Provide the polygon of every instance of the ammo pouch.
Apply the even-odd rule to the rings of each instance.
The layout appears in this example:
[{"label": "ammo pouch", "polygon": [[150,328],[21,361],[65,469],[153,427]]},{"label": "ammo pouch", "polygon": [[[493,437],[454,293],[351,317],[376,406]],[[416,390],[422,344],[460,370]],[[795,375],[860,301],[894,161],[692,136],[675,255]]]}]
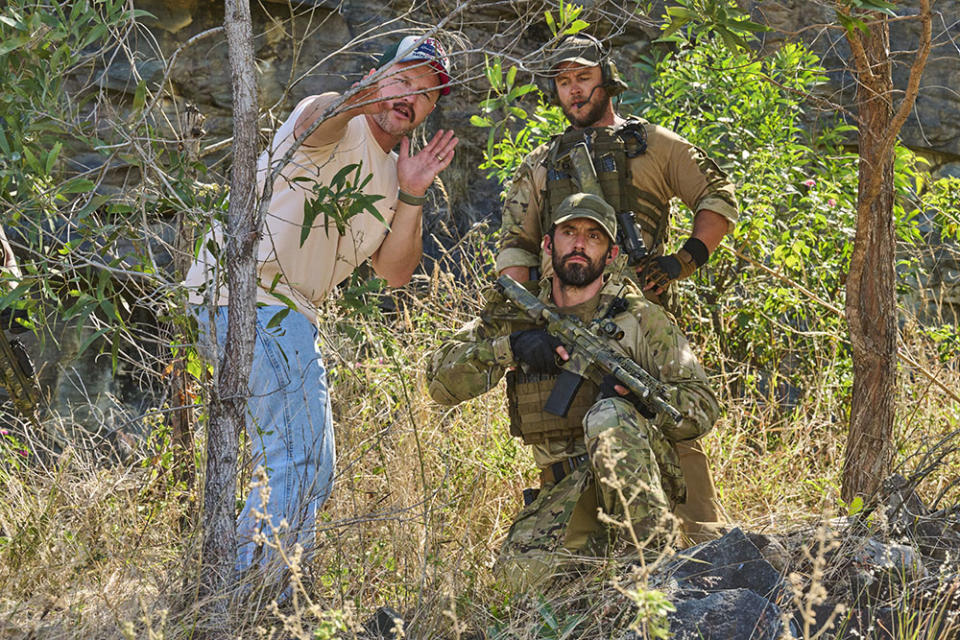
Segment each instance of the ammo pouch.
[{"label": "ammo pouch", "polygon": [[544,406],[557,379],[555,375],[527,374],[518,369],[506,373],[508,405],[511,435],[521,438],[525,444],[537,444],[549,439],[569,439],[583,436],[582,421],[588,410],[596,401],[598,387],[588,379],[584,380],[575,397],[566,417],[555,416],[544,411]]},{"label": "ammo pouch", "polygon": [[570,162],[564,160],[571,147],[586,140],[605,200],[619,213],[630,211],[639,230],[652,240],[647,247],[654,255],[666,239],[669,205],[660,201],[650,193],[640,191],[633,181],[629,160],[646,153],[646,135],[642,121],[632,118],[619,127],[603,127],[578,130],[571,127],[551,141],[551,147],[544,162],[547,170],[545,209],[542,215],[543,228],[547,229],[557,207],[567,196],[582,190]]}]

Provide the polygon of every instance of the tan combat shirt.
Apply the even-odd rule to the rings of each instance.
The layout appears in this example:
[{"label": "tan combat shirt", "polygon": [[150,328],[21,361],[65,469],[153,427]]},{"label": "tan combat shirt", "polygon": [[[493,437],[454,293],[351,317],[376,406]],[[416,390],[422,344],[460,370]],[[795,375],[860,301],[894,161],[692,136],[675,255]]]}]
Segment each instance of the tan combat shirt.
[{"label": "tan combat shirt", "polygon": [[[660,307],[646,300],[633,282],[610,278],[596,298],[581,305],[560,311],[578,314],[582,320],[591,318],[598,305],[606,306],[612,298],[619,295],[627,299],[627,309],[613,319],[625,333],[620,341],[609,341],[617,350],[631,358],[657,379],[673,387],[668,402],[684,416],[678,424],[662,413],[655,418],[655,423],[669,440],[674,442],[696,438],[708,432],[719,414],[719,405],[704,372],[683,335]],[[453,405],[482,394],[494,387],[509,367],[517,366],[510,348],[509,335],[513,330],[531,327],[529,318],[499,294],[491,292],[481,316],[467,324],[430,356],[427,371],[429,393],[437,403]],[[568,439],[550,440],[532,446],[536,463],[543,467],[570,456],[587,453],[582,437],[572,441]],[[551,279],[544,278],[538,297],[545,302],[550,302]]]},{"label": "tan combat shirt", "polygon": [[[704,209],[713,211],[723,216],[733,225],[739,217],[734,187],[717,165],[698,148],[668,129],[644,122],[647,138],[647,152],[628,160],[632,179],[641,196],[634,210],[636,216],[645,217],[652,227],[657,227],[661,218],[669,215],[669,203],[676,196],[695,213]],[[496,268],[499,272],[510,266],[539,267],[543,275],[552,273],[548,256],[541,257],[540,246],[543,235],[549,230],[545,202],[550,144],[549,141],[531,152],[523,162],[508,187],[504,201]],[[644,230],[643,239],[652,255],[663,254],[663,245],[653,246],[653,237]]]}]

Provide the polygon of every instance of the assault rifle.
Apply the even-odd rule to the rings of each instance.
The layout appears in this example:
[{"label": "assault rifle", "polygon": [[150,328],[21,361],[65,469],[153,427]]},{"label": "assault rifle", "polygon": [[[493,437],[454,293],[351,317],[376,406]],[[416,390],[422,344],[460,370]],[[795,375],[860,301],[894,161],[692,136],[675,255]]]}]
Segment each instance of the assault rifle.
[{"label": "assault rifle", "polygon": [[558,378],[544,407],[545,412],[565,417],[577,392],[585,377],[591,377],[598,382],[605,373],[613,375],[622,385],[635,394],[643,405],[653,413],[665,413],[676,422],[681,421],[682,415],[664,399],[668,397],[669,388],[651,375],[634,361],[610,348],[605,339],[619,339],[624,333],[611,319],[601,319],[591,324],[591,328],[586,327],[576,317],[566,316],[549,307],[509,276],[503,275],[497,279],[497,288],[514,304],[535,321],[546,322],[546,331],[559,339],[571,353],[570,358],[561,365],[563,371]]}]

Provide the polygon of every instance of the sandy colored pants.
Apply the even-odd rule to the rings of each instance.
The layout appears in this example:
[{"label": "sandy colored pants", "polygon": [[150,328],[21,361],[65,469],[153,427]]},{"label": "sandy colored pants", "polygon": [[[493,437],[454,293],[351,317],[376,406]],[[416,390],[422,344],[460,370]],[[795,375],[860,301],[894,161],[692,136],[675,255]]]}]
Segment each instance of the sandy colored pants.
[{"label": "sandy colored pants", "polygon": [[687,489],[686,502],[677,506],[673,511],[680,520],[684,534],[695,544],[719,537],[723,533],[719,530],[723,523],[708,459],[699,441],[677,443],[676,448]]}]

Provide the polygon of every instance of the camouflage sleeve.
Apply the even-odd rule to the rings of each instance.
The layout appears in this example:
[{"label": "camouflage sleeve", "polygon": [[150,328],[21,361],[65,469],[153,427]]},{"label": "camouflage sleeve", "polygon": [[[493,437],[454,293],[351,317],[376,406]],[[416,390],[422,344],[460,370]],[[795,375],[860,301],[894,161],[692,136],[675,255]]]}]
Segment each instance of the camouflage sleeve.
[{"label": "camouflage sleeve", "polygon": [[509,337],[504,326],[499,331],[497,326],[487,322],[482,318],[477,318],[465,326],[429,356],[426,374],[429,394],[434,401],[446,405],[454,405],[482,394],[494,387],[503,375],[507,367],[514,363]]},{"label": "camouflage sleeve", "polygon": [[639,325],[633,336],[625,335],[625,339],[632,337],[632,345],[626,345],[632,357],[651,374],[673,388],[667,401],[681,413],[682,419],[678,424],[664,414],[657,415],[656,424],[669,439],[675,442],[694,439],[703,435],[711,429],[719,414],[719,404],[703,369],[682,333],[660,307],[652,304],[645,304],[637,317]]},{"label": "camouflage sleeve", "polygon": [[668,179],[678,197],[695,213],[704,209],[713,211],[723,216],[731,223],[735,223],[739,216],[735,188],[723,170],[699,148],[673,132],[658,127],[660,133],[667,139],[670,146],[667,168]]},{"label": "camouflage sleeve", "polygon": [[540,245],[544,231],[541,226],[540,216],[542,211],[541,189],[538,184],[539,170],[534,170],[535,162],[533,158],[528,157],[520,166],[507,188],[502,213],[502,218],[496,262],[497,271],[513,266],[536,267],[540,265]]}]

